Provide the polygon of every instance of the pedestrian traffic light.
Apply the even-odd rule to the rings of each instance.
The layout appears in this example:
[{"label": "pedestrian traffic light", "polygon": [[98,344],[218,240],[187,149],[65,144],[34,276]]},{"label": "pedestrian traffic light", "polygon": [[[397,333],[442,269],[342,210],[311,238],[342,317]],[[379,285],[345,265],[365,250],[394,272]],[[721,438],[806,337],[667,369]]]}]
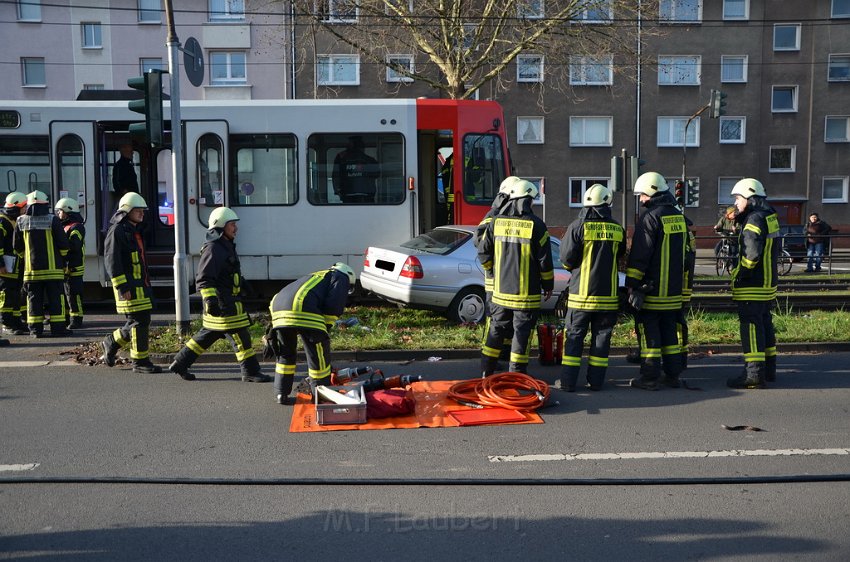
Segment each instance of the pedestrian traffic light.
[{"label": "pedestrian traffic light", "polygon": [[674,188],[675,197],[680,206],[684,206],[686,202],[685,201],[685,183],[681,180],[676,180]]},{"label": "pedestrian traffic light", "polygon": [[624,187],[623,168],[623,158],[618,156],[612,156],[611,161],[610,178],[609,187],[612,191],[617,192],[623,191]]},{"label": "pedestrian traffic light", "polygon": [[142,90],[144,95],[143,99],[130,101],[128,106],[131,111],[145,115],[145,123],[134,123],[129,126],[130,135],[143,136],[147,142],[153,146],[163,146],[162,78],[163,70],[151,69],[142,76],[128,79],[127,83],[130,88]]},{"label": "pedestrian traffic light", "polygon": [[710,118],[718,118],[726,113],[725,107],[727,102],[724,100],[728,95],[719,90],[712,89],[709,106],[710,106]]}]

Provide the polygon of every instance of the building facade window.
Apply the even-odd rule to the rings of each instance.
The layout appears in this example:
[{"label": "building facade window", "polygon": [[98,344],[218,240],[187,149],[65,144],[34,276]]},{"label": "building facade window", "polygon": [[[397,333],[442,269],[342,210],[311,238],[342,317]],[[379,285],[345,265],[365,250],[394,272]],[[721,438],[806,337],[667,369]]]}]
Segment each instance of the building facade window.
[{"label": "building facade window", "polygon": [[387,62],[386,81],[390,83],[409,82],[413,82],[414,79],[404,73],[414,73],[414,55],[391,54],[387,56]]},{"label": "building facade window", "polygon": [[317,64],[317,83],[324,86],[333,85],[359,85],[359,55],[324,55],[318,57]]},{"label": "building facade window", "polygon": [[569,206],[572,208],[576,208],[583,207],[583,200],[586,190],[594,184],[598,183],[607,187],[610,178],[588,177],[578,177],[574,178],[570,178],[569,193]]},{"label": "building facade window", "polygon": [[84,23],[81,23],[82,43],[83,48],[88,49],[98,49],[102,48],[102,33],[101,24],[97,22],[88,22]]},{"label": "building facade window", "polygon": [[[688,117],[657,117],[657,147],[682,147],[685,128],[688,121]],[[686,145],[689,147],[699,147],[700,125],[700,118],[695,118],[687,128],[687,134]]]},{"label": "building facade window", "polygon": [[829,54],[828,71],[828,81],[832,82],[837,81],[850,81],[850,54]]},{"label": "building facade window", "polygon": [[801,28],[800,24],[776,24],[774,27],[774,35],[773,39],[774,51],[799,51],[800,47],[800,32]]},{"label": "building facade window", "polygon": [[788,112],[796,112],[798,105],[797,86],[772,86],[772,98],[771,109],[773,113]]},{"label": "building facade window", "polygon": [[543,82],[544,76],[544,59],[543,55],[521,55],[517,56],[516,62],[517,70],[517,81],[529,83],[536,82]]},{"label": "building facade window", "polygon": [[591,117],[575,116],[570,118],[570,146],[575,147],[612,147],[613,117],[609,116]]},{"label": "building facade window", "polygon": [[723,55],[721,58],[721,82],[726,83],[747,83],[748,55]]},{"label": "building facade window", "polygon": [[831,17],[836,18],[850,17],[850,0],[832,0],[831,13]]},{"label": "building facade window", "polygon": [[723,0],[723,20],[749,20],[749,0]]},{"label": "building facade window", "polygon": [[246,66],[246,54],[243,52],[234,52],[214,51],[210,53],[210,83],[213,85],[238,85],[247,83]]},{"label": "building facade window", "polygon": [[576,20],[583,23],[609,23],[613,18],[611,0],[604,0],[600,1],[592,0],[585,0],[586,7],[579,10],[575,17]]},{"label": "building facade window", "polygon": [[25,57],[21,59],[22,75],[22,84],[26,87],[42,87],[46,86],[45,59],[41,57]]},{"label": "building facade window", "polygon": [[658,60],[658,85],[666,85],[687,86],[700,84],[700,76],[701,56],[659,55]]},{"label": "building facade window", "polygon": [[720,205],[731,205],[734,201],[734,196],[731,195],[731,191],[736,183],[744,177],[718,177],[718,192],[717,203]]},{"label": "building facade window", "polygon": [[161,4],[161,0],[138,0],[138,21],[141,23],[161,23],[162,19]]},{"label": "building facade window", "polygon": [[825,137],[824,141],[827,143],[845,143],[850,142],[850,116],[826,116],[825,121]]},{"label": "building facade window", "polygon": [[769,168],[769,172],[776,173],[794,172],[796,164],[796,146],[770,146]]},{"label": "building facade window", "polygon": [[318,13],[323,21],[331,23],[356,23],[358,20],[358,15],[359,9],[357,0],[317,0],[316,8]]},{"label": "building facade window", "polygon": [[742,144],[746,142],[746,117],[720,117],[719,130],[719,142],[722,144]]},{"label": "building facade window", "polygon": [[544,144],[544,129],[545,121],[544,117],[524,116],[517,116],[517,144]]},{"label": "building facade window", "polygon": [[34,22],[41,21],[41,4],[40,0],[18,0],[17,5],[18,21],[30,21]]},{"label": "building facade window", "polygon": [[140,69],[140,73],[144,74],[145,73],[151,70],[167,70],[164,65],[162,58],[154,57],[149,58],[139,58]]},{"label": "building facade window", "polygon": [[570,76],[569,80],[571,85],[611,85],[613,82],[613,57],[609,55],[607,56],[576,56],[570,57]]},{"label": "building facade window", "polygon": [[669,22],[685,22],[689,23],[701,21],[702,5],[702,0],[660,0],[659,5],[659,20]]},{"label": "building facade window", "polygon": [[526,0],[517,4],[517,14],[520,19],[542,19],[545,15],[545,0]]},{"label": "building facade window", "polygon": [[244,19],[244,0],[209,0],[209,20],[223,20]]},{"label": "building facade window", "polygon": [[822,199],[823,203],[848,203],[848,176],[836,176],[834,177],[823,177],[823,188]]}]

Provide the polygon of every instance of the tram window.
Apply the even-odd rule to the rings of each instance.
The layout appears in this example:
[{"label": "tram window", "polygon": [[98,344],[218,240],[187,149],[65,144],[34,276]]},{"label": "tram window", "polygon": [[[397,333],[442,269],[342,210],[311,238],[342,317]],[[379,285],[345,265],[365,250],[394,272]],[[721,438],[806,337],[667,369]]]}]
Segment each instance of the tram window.
[{"label": "tram window", "polygon": [[245,135],[231,135],[230,140],[230,204],[241,206],[276,205],[294,205],[298,200],[297,185],[297,145],[295,136],[290,134],[249,134]]},{"label": "tram window", "polygon": [[406,192],[404,161],[404,137],[397,133],[329,133],[311,135],[308,140],[308,201],[315,205],[360,204],[398,204],[404,201]]},{"label": "tram window", "polygon": [[0,136],[0,194],[4,200],[9,192],[17,191],[25,194],[37,189],[51,194],[50,155],[49,140],[48,136]]},{"label": "tram window", "polygon": [[163,225],[174,226],[174,200],[173,177],[172,150],[166,149],[156,154],[157,194],[158,218]]},{"label": "tram window", "polygon": [[71,198],[78,201],[83,221],[86,217],[85,198],[85,165],[82,139],[76,135],[68,134],[60,138],[57,145],[58,184],[59,198]]},{"label": "tram window", "polygon": [[207,224],[209,216],[214,208],[225,204],[224,194],[223,167],[223,142],[216,134],[205,134],[199,138],[196,147],[196,174],[199,199],[198,216],[202,224]]},{"label": "tram window", "polygon": [[464,151],[463,190],[465,202],[473,204],[491,204],[504,177],[505,164],[504,164],[502,143],[500,136],[489,134],[471,134],[464,137]]}]

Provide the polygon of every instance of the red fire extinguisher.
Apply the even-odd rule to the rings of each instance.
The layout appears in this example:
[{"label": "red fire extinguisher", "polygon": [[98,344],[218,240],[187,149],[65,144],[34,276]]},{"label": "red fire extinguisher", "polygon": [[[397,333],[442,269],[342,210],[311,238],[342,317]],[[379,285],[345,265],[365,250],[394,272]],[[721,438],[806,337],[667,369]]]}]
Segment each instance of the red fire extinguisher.
[{"label": "red fire extinguisher", "polygon": [[563,330],[554,324],[550,323],[543,323],[538,325],[537,330],[539,349],[539,360],[540,364],[545,366],[556,365],[561,361],[563,346]]}]

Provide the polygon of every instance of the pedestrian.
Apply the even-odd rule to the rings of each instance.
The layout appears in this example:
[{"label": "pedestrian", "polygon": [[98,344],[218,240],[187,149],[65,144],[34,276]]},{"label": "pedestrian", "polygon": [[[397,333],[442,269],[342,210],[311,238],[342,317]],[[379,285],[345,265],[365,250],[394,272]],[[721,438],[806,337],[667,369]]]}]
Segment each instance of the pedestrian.
[{"label": "pedestrian", "polygon": [[621,225],[612,218],[611,208],[613,195],[610,189],[600,184],[594,184],[585,193],[583,199],[583,209],[576,220],[568,226],[560,246],[560,259],[565,269],[571,272],[566,318],[566,339],[562,361],[561,388],[569,392],[574,392],[580,369],[585,336],[590,328],[591,340],[586,377],[587,383],[586,387],[594,391],[602,390],[609,361],[610,341],[617,319],[619,305],[618,290],[618,264],[625,252],[625,234]]},{"label": "pedestrian", "polygon": [[56,214],[60,221],[69,243],[69,249],[65,271],[65,294],[67,299],[69,312],[69,329],[82,329],[84,315],[82,298],[83,294],[83,281],[85,266],[85,231],[84,220],[80,213],[79,203],[71,198],[61,198],[55,205]]},{"label": "pedestrian", "polygon": [[376,181],[379,176],[379,166],[377,160],[366,154],[364,150],[364,144],[362,136],[350,136],[347,147],[335,157],[332,178],[334,192],[340,198],[343,203],[367,203],[375,201],[376,189]]},{"label": "pedestrian", "polygon": [[152,293],[141,227],[147,205],[143,197],[137,193],[129,192],[122,197],[117,210],[112,216],[104,244],[104,258],[106,273],[111,279],[117,312],[125,314],[125,325],[108,335],[102,343],[104,364],[114,366],[118,350],[129,348],[134,373],[161,373],[162,368],[151,363],[149,349],[149,333],[152,305]]},{"label": "pedestrian", "polygon": [[66,337],[73,334],[66,326],[67,319],[65,302],[63,294],[64,272],[69,246],[67,238],[57,217],[48,213],[50,209],[47,194],[37,190],[27,194],[27,208],[25,214],[17,218],[13,239],[14,249],[23,260],[23,284],[27,297],[27,322],[31,336],[37,338],[43,337],[45,310],[49,313],[50,334],[54,337]]},{"label": "pedestrian", "polygon": [[529,359],[529,344],[541,304],[541,291],[545,300],[551,297],[554,284],[554,276],[549,233],[543,220],[535,216],[531,208],[533,199],[539,194],[537,187],[526,180],[518,180],[511,185],[509,199],[485,230],[478,247],[478,256],[484,270],[490,272],[494,279],[490,308],[490,326],[485,343],[482,347],[481,367],[483,376],[489,376],[495,371],[503,342],[513,325],[512,345],[509,370],[515,372],[526,373]]},{"label": "pedestrian", "polygon": [[[677,320],[681,312],[686,248],[688,239],[686,222],[664,177],[656,172],[648,172],[639,176],[633,188],[643,208],[636,223],[627,264],[626,282],[629,292],[629,302],[636,311],[636,327],[641,359],[640,376],[630,382],[631,387],[657,391],[659,383],[674,388],[680,387],[679,376],[682,370],[681,355],[677,332]],[[660,378],[663,369],[664,377]]]},{"label": "pedestrian", "polygon": [[331,379],[331,351],[329,331],[343,311],[350,291],[354,289],[356,278],[353,268],[339,261],[328,269],[305,276],[285,286],[270,302],[271,326],[268,341],[276,356],[274,389],[278,404],[286,404],[293,385],[297,355],[297,338],[301,339],[306,357],[310,386],[314,391],[316,386],[329,384]]},{"label": "pedestrian", "polygon": [[26,197],[23,193],[13,192],[6,195],[4,207],[0,213],[0,319],[5,330],[15,335],[23,335],[29,332],[22,320],[21,294],[23,273],[22,263],[15,251],[13,243],[13,236],[17,219],[23,211],[26,205]]},{"label": "pedestrian", "polygon": [[806,272],[820,272],[822,259],[828,239],[828,235],[831,230],[830,225],[824,221],[820,219],[818,213],[811,213],[806,225],[807,245],[807,257],[808,259]]},{"label": "pedestrian", "polygon": [[112,173],[112,184],[116,197],[121,198],[127,193],[132,192],[138,193],[139,189],[138,180],[133,159],[133,149],[131,144],[122,144],[119,148],[120,156],[113,166]]},{"label": "pedestrian", "polygon": [[776,381],[776,340],[771,311],[776,297],[778,275],[777,264],[781,249],[779,220],[776,212],[767,202],[765,189],[760,181],[752,178],[746,178],[737,182],[732,190],[738,214],[737,220],[740,225],[738,263],[732,274],[732,298],[737,304],[745,367],[741,376],[727,379],[727,386],[734,388],[763,388],[766,382]]},{"label": "pedestrian", "polygon": [[230,341],[241,368],[242,380],[246,382],[269,382],[272,378],[263,374],[253,348],[249,331],[251,321],[242,304],[241,293],[243,279],[235,242],[239,218],[233,210],[227,207],[218,207],[210,213],[205,243],[201,250],[200,261],[196,275],[196,286],[203,299],[202,327],[177,354],[168,369],[185,380],[194,380],[195,376],[188,370],[198,357],[220,339],[227,337]]}]

